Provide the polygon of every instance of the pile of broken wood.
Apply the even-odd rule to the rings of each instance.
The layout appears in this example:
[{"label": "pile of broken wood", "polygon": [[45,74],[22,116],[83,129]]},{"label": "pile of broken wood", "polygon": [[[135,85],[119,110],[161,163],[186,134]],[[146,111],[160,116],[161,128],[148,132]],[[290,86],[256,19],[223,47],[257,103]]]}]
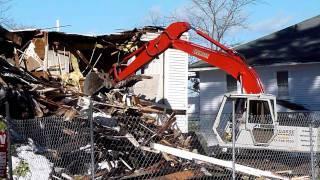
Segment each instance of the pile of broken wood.
[{"label": "pile of broken wood", "polygon": [[[10,106],[10,116],[15,119],[23,119],[39,117],[55,116],[64,117],[63,120],[72,123],[74,118],[82,118],[89,121],[91,115],[94,123],[94,135],[95,169],[97,178],[114,178],[153,177],[166,176],[170,177],[186,175],[196,177],[204,176],[206,171],[203,165],[196,164],[192,161],[185,160],[165,153],[162,153],[151,148],[149,144],[158,143],[190,151],[198,151],[200,144],[195,144],[196,140],[195,136],[181,133],[176,124],[175,114],[180,112],[168,109],[163,105],[148,101],[141,98],[130,93],[130,87],[135,83],[124,83],[116,89],[112,89],[108,91],[101,91],[90,97],[85,95],[73,87],[64,85],[61,79],[52,77],[48,80],[39,78],[22,68],[18,68],[2,58],[0,60],[1,102],[8,101]],[[75,129],[67,131],[68,128],[62,128],[64,135],[69,136],[80,133]],[[62,171],[70,177],[80,175],[70,171]],[[142,80],[141,76],[134,76],[134,82]],[[56,154],[59,154],[59,150],[55,150]],[[60,175],[54,172],[55,177]],[[87,149],[82,148],[84,152]]]}]

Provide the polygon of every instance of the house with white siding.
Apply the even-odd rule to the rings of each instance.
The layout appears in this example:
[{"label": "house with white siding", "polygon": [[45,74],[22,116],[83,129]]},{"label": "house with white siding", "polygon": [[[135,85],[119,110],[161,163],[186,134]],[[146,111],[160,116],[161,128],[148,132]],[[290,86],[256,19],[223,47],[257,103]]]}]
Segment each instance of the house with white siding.
[{"label": "house with white siding", "polygon": [[[188,131],[188,122],[187,111],[188,103],[187,99],[188,95],[188,54],[179,50],[170,48],[161,54],[155,59],[141,69],[140,73],[153,77],[150,80],[146,79],[143,81],[137,83],[134,88],[134,93],[138,95],[141,94],[147,99],[153,100],[158,103],[162,104],[169,109],[178,110],[180,113],[175,116],[176,118],[177,125],[182,132],[185,133]],[[156,38],[161,32],[157,33],[147,33],[140,39],[146,42]],[[188,32],[182,35],[181,39],[188,40]]]},{"label": "house with white siding", "polygon": [[[246,58],[247,63],[255,69],[260,77],[264,86],[266,93],[276,95],[278,100],[282,105],[278,107],[278,111],[290,111],[282,106],[291,107],[296,109],[320,110],[320,16],[317,16],[255,40],[238,46],[233,48]],[[198,107],[194,109],[199,109],[200,123],[203,127],[210,128],[213,122],[214,117],[217,112],[224,94],[234,92],[241,92],[240,84],[234,79],[221,70],[202,61],[199,61],[189,66],[189,71],[198,73],[200,80],[200,93],[198,101]],[[193,105],[189,103],[189,108]]]}]

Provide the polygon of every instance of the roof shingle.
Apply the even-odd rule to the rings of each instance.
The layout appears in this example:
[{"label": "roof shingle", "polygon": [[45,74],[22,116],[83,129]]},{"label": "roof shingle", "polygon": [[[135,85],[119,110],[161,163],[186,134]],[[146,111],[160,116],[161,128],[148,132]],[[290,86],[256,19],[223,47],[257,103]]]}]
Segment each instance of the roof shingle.
[{"label": "roof shingle", "polygon": [[[241,54],[245,57],[248,64],[252,66],[269,65],[281,63],[301,63],[316,62],[320,62],[320,15],[312,18],[291,26],[281,30],[242,45],[235,47],[235,50]],[[203,61],[199,61],[189,66],[189,68],[196,68],[211,67],[211,65]]]}]

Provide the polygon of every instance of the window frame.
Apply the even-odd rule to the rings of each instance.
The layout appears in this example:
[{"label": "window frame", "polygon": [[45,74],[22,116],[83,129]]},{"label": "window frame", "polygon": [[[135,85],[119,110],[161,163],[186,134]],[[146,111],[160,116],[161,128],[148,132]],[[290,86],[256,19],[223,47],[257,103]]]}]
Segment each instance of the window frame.
[{"label": "window frame", "polygon": [[[280,99],[288,99],[290,94],[289,91],[290,91],[289,88],[289,71],[287,70],[282,70],[280,71],[276,71],[276,76],[277,92],[277,97]],[[286,73],[287,77],[286,79],[286,83],[278,82],[285,79],[286,78],[283,78],[279,77],[281,73]]]},{"label": "window frame", "polygon": [[[237,92],[238,90],[238,84],[236,79],[230,75],[228,74],[227,73],[225,77],[226,83],[226,90],[228,93]],[[236,84],[231,84],[234,83]],[[230,81],[231,79],[231,83]]]},{"label": "window frame", "polygon": [[[271,109],[275,107],[272,107],[271,102],[269,99],[248,99],[247,106],[248,104],[247,111],[247,123],[250,124],[263,124],[274,125],[275,121],[274,117],[275,118],[274,114],[275,114],[274,110],[273,109]],[[250,120],[250,116],[249,112],[250,114],[251,102],[249,101],[254,101],[267,102],[269,111],[270,112],[271,120],[272,123],[267,123],[255,122],[251,122]]]}]

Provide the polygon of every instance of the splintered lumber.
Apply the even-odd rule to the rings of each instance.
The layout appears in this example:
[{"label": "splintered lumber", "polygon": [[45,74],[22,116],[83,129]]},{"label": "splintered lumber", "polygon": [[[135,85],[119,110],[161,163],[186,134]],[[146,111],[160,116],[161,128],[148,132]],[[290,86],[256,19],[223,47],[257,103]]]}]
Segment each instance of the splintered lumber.
[{"label": "splintered lumber", "polygon": [[[152,143],[150,148],[169,154],[185,159],[196,161],[200,161],[230,169],[232,169],[232,161],[228,161],[215,158],[198,154],[184,150],[179,149],[164,145],[156,143]],[[265,171],[258,169],[238,164],[235,164],[235,170],[238,172],[259,177],[274,178],[276,179],[289,180],[289,178],[285,177],[269,171]]]},{"label": "splintered lumber", "polygon": [[145,110],[148,110],[148,108],[151,108],[155,110],[158,110],[158,112],[162,111],[163,112],[167,112],[165,113],[169,114],[174,112],[177,115],[185,115],[186,113],[186,111],[184,110],[174,110],[170,107],[166,105],[158,103],[152,102],[147,100],[141,99],[139,99],[139,104],[144,107],[145,107]]},{"label": "splintered lumber", "polygon": [[85,62],[85,64],[91,68],[92,68],[92,67],[87,59],[84,55],[80,50],[76,50],[77,55],[78,55],[83,62]]},{"label": "splintered lumber", "polygon": [[143,80],[144,79],[149,79],[153,78],[151,76],[141,75],[135,75],[130,77],[129,77],[126,79],[119,82],[115,85],[115,89],[116,88],[131,87],[132,86],[138,82]]},{"label": "splintered lumber", "polygon": [[176,121],[175,114],[176,113],[172,113],[168,119],[162,126],[157,133],[161,136],[163,132],[169,128],[169,126],[170,128],[172,124]]},{"label": "splintered lumber", "polygon": [[153,179],[158,180],[164,180],[181,179],[187,179],[196,178],[197,176],[195,172],[193,171],[195,170],[186,170],[184,171],[176,172],[162,176],[161,176]]},{"label": "splintered lumber", "polygon": [[140,107],[139,110],[144,113],[159,113],[159,114],[163,112],[163,111],[155,109],[157,108],[147,107]]},{"label": "splintered lumber", "polygon": [[17,45],[21,45],[22,41],[22,38],[18,35],[16,33],[10,32],[4,28],[2,27],[0,27],[0,35],[4,37],[8,40],[13,42],[13,43]]}]

